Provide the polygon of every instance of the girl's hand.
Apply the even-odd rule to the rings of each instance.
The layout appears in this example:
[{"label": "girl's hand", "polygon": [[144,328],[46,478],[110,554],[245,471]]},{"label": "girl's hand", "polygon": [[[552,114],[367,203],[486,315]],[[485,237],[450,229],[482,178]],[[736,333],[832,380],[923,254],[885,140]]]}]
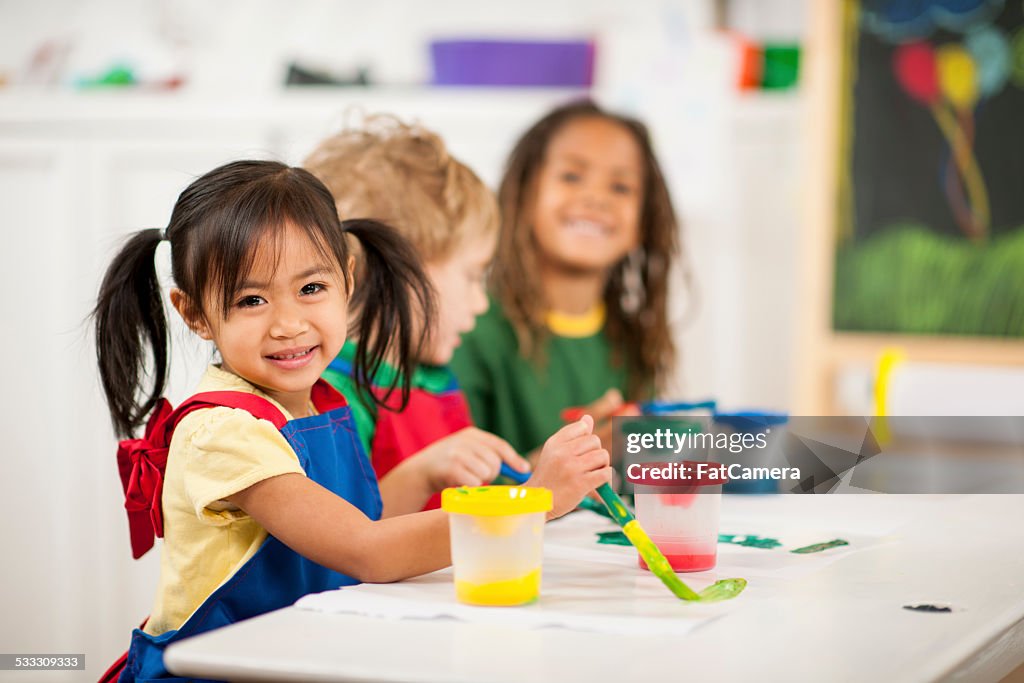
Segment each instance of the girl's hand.
[{"label": "girl's hand", "polygon": [[479,486],[492,481],[498,476],[501,464],[505,462],[513,469],[520,472],[528,472],[531,468],[529,462],[517,454],[509,443],[495,435],[475,427],[468,427],[435,442],[420,451],[411,458],[417,461],[433,493],[452,486]]},{"label": "girl's hand", "polygon": [[609,454],[601,445],[601,441],[593,432],[593,419],[587,414],[578,420],[565,426],[549,438],[540,453],[533,476],[526,482],[525,486],[544,486],[553,492],[554,504],[552,511],[548,515],[549,520],[558,517],[574,509],[586,494],[602,484],[611,482],[612,470],[609,466]]}]

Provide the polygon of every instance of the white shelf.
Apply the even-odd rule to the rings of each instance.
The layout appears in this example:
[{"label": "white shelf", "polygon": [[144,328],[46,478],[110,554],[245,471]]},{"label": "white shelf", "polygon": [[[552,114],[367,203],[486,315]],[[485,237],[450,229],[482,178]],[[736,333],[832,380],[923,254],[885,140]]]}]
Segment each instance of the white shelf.
[{"label": "white shelf", "polygon": [[0,92],[0,124],[19,123],[43,124],[77,122],[100,123],[116,123],[129,120],[178,123],[245,120],[260,123],[270,123],[324,115],[352,106],[362,106],[369,110],[394,111],[414,108],[425,113],[467,112],[508,116],[518,112],[551,106],[555,103],[587,95],[583,90],[549,89],[394,87],[301,87],[258,96],[254,95],[213,97],[180,91],[153,92],[102,90],[71,92],[54,92],[12,89]]}]

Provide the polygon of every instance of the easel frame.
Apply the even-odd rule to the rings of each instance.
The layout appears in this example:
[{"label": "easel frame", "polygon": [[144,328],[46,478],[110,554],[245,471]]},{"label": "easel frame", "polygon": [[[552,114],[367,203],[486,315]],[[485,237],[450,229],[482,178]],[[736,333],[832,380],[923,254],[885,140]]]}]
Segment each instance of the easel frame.
[{"label": "easel frame", "polygon": [[833,283],[841,165],[841,145],[849,143],[842,139],[841,117],[847,114],[843,101],[848,65],[844,63],[845,31],[852,28],[857,9],[856,0],[828,0],[809,3],[809,24],[805,43],[804,76],[808,94],[807,121],[808,140],[804,147],[805,193],[800,257],[803,312],[798,316],[797,349],[798,369],[793,404],[796,415],[829,415],[838,413],[835,381],[839,371],[846,364],[875,364],[883,351],[893,347],[901,349],[909,361],[969,364],[1024,366],[1024,340],[966,337],[836,332],[832,328]]}]

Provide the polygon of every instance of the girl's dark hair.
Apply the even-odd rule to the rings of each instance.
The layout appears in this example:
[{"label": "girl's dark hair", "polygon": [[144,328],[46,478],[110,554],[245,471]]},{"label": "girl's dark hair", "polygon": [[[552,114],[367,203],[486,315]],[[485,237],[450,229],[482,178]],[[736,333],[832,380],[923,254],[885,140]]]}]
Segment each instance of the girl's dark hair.
[{"label": "girl's dark hair", "polygon": [[641,152],[644,178],[640,214],[640,258],[637,264],[642,291],[639,305],[631,311],[621,303],[627,294],[626,271],[630,266],[625,259],[613,268],[604,292],[607,315],[606,330],[615,363],[625,363],[628,374],[627,399],[642,399],[661,389],[676,360],[676,350],[670,331],[667,310],[668,279],[671,262],[679,253],[679,227],[663,174],[654,153],[646,126],[637,120],[605,111],[591,101],[578,101],[556,108],[533,125],[519,140],[510,155],[498,192],[502,221],[498,247],[490,278],[491,288],[516,332],[522,355],[538,362],[542,361],[540,350],[548,333],[545,318],[548,305],[541,287],[536,243],[532,229],[530,204],[536,199],[538,176],[552,138],[569,123],[582,118],[601,118],[621,125],[633,136]]},{"label": "girl's dark hair", "polygon": [[304,232],[323,258],[346,274],[350,251],[346,235],[355,236],[363,246],[365,281],[361,282],[353,302],[357,315],[353,335],[361,341],[354,363],[355,382],[363,389],[385,358],[394,358],[398,372],[387,393],[400,386],[403,407],[407,401],[414,360],[430,326],[415,334],[415,319],[433,320],[433,291],[414,250],[395,230],[371,220],[339,221],[333,197],[323,184],[307,171],[271,161],[237,161],[222,166],[193,181],[178,197],[167,230],[145,229],[132,236],[111,263],[103,279],[94,315],[99,371],[115,431],[120,436],[130,436],[156,405],[167,384],[169,348],[168,323],[153,259],[161,239],[170,241],[173,280],[185,296],[186,317],[196,321],[210,312],[204,310],[205,293],[219,292],[219,314],[226,318],[236,295],[254,264],[258,245],[270,238],[279,250],[288,222]]}]

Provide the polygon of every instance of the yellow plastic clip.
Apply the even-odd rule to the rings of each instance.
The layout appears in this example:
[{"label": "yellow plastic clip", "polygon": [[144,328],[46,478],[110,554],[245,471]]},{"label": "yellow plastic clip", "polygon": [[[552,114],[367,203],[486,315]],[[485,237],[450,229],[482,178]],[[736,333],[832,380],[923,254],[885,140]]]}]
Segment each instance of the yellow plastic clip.
[{"label": "yellow plastic clip", "polygon": [[876,420],[874,432],[879,445],[883,445],[889,442],[891,437],[887,421],[888,409],[888,395],[890,388],[890,379],[894,368],[905,361],[905,354],[899,349],[891,348],[883,351],[879,359],[874,387],[875,411]]}]

